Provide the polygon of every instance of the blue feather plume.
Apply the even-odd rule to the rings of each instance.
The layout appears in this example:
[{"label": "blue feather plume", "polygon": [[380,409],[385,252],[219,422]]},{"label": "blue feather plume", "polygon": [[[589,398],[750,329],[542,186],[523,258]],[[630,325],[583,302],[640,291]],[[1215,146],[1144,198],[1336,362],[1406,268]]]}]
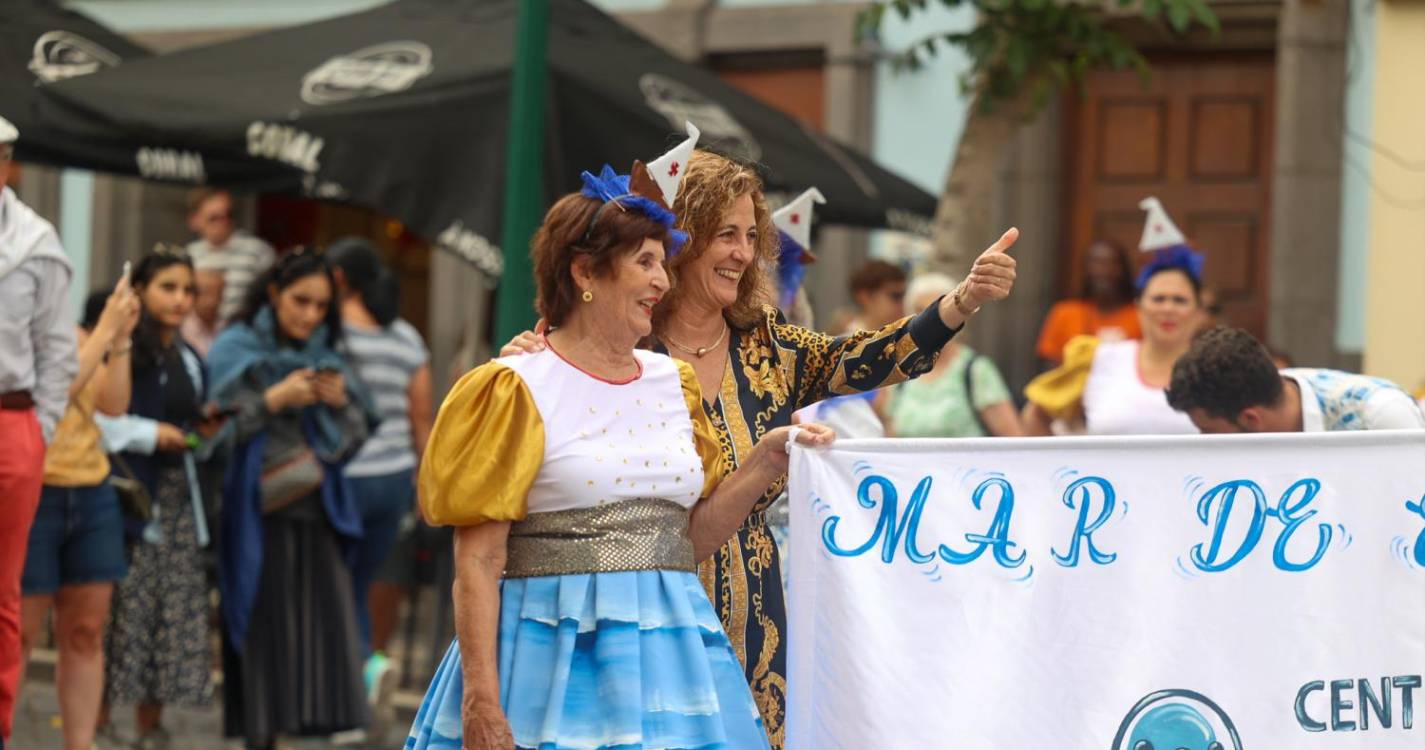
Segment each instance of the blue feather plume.
[{"label": "blue feather plume", "polygon": [[778,259],[778,270],[780,305],[784,310],[789,308],[807,273],[807,268],[803,260],[805,249],[786,232],[779,230],[780,248]]},{"label": "blue feather plume", "polygon": [[1177,244],[1158,250],[1153,258],[1141,270],[1136,281],[1137,292],[1142,292],[1151,276],[1160,271],[1168,269],[1182,270],[1197,282],[1201,283],[1204,260],[1204,256],[1185,244]]},{"label": "blue feather plume", "polygon": [[624,208],[638,211],[667,229],[669,237],[667,254],[670,258],[684,247],[689,237],[687,233],[673,227],[677,216],[654,200],[629,192],[630,176],[617,174],[611,166],[605,164],[598,176],[584,170],[581,175],[583,186],[580,193],[586,197],[606,203],[614,201]]}]

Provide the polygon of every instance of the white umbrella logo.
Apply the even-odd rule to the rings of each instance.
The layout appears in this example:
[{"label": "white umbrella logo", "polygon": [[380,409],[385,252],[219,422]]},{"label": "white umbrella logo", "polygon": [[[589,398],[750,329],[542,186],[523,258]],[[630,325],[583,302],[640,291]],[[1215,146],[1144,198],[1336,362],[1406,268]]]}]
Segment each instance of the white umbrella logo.
[{"label": "white umbrella logo", "polygon": [[433,53],[427,44],[414,41],[393,41],[364,48],[351,53],[330,58],[302,78],[301,99],[308,104],[323,105],[399,92],[410,88],[419,80],[433,72]]},{"label": "white umbrella logo", "polygon": [[40,35],[34,44],[33,55],[28,67],[43,84],[94,73],[102,67],[114,67],[120,63],[120,57],[108,49],[86,38],[68,31],[54,30]]}]

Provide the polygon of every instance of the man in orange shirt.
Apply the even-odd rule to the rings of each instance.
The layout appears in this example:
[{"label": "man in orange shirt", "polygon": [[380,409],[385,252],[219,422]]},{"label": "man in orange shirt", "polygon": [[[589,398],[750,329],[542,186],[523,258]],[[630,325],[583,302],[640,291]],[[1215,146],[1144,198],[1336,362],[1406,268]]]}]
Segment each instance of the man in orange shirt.
[{"label": "man in orange shirt", "polygon": [[1140,323],[1135,305],[1131,263],[1125,249],[1110,240],[1097,240],[1085,252],[1084,287],[1080,298],[1059,301],[1052,307],[1043,324],[1036,350],[1046,369],[1062,363],[1064,345],[1075,336],[1091,335],[1106,341],[1141,338]]}]

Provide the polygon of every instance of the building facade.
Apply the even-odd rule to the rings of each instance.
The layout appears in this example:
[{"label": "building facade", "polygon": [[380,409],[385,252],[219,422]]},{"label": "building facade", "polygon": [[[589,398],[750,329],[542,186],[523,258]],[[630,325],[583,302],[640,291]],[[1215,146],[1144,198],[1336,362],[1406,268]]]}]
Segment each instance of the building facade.
[{"label": "building facade", "polygon": [[[1009,302],[986,311],[969,333],[972,343],[995,357],[1016,386],[1035,372],[1032,343],[1047,305],[1078,287],[1082,252],[1093,238],[1110,237],[1133,247],[1142,224],[1137,200],[1156,194],[1208,258],[1207,278],[1221,302],[1223,320],[1247,327],[1301,364],[1364,368],[1412,387],[1425,383],[1425,337],[1410,334],[1425,314],[1414,286],[1425,279],[1425,254],[1417,249],[1425,221],[1425,145],[1417,135],[1425,115],[1420,97],[1380,94],[1413,90],[1411,76],[1424,61],[1425,4],[1416,0],[1218,0],[1222,34],[1171,38],[1126,18],[1114,21],[1149,57],[1154,73],[1145,87],[1132,73],[1094,72],[1080,91],[1058,99],[1016,135],[995,183],[993,227],[1020,226],[1021,287]],[[941,189],[970,110],[957,85],[967,61],[952,49],[917,73],[894,73],[888,57],[929,32],[967,28],[975,20],[968,10],[933,10],[908,22],[892,19],[878,39],[856,39],[857,3],[774,0],[598,0],[598,4],[682,57],[708,65],[728,81],[865,152],[935,194]],[[184,238],[181,188],[84,173],[31,170],[25,194],[54,215],[87,286],[101,285],[127,258],[159,241]],[[413,308],[406,312],[429,336],[438,367],[455,360],[462,340],[483,329],[488,306],[470,293],[481,288],[476,271],[403,240],[400,227],[374,215],[335,208],[282,208],[280,200],[248,200],[248,223],[280,233],[298,224],[317,241],[344,232],[366,233],[397,249]],[[69,4],[159,52],[372,7],[376,0],[316,0],[297,6],[272,0],[236,4],[205,0],[75,0]],[[869,253],[904,257],[914,242],[827,227],[816,236],[820,260],[807,279],[822,320],[847,302],[846,277]]]}]

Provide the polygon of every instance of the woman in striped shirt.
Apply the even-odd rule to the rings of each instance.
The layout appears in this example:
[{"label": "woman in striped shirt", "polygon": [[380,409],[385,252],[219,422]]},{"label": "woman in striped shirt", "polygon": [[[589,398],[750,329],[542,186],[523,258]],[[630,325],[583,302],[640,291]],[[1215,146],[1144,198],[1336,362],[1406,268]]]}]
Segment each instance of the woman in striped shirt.
[{"label": "woman in striped shirt", "polygon": [[381,419],[380,425],[346,469],[361,511],[364,533],[352,570],[362,641],[369,656],[365,672],[369,696],[376,702],[393,675],[383,652],[372,650],[372,620],[383,616],[367,604],[374,577],[392,548],[399,526],[414,505],[414,472],[432,426],[431,379],[428,350],[416,328],[398,317],[397,279],[381,263],[376,248],[365,238],[349,237],[337,241],[325,253],[335,272],[345,335],[345,354],[372,394]]}]

